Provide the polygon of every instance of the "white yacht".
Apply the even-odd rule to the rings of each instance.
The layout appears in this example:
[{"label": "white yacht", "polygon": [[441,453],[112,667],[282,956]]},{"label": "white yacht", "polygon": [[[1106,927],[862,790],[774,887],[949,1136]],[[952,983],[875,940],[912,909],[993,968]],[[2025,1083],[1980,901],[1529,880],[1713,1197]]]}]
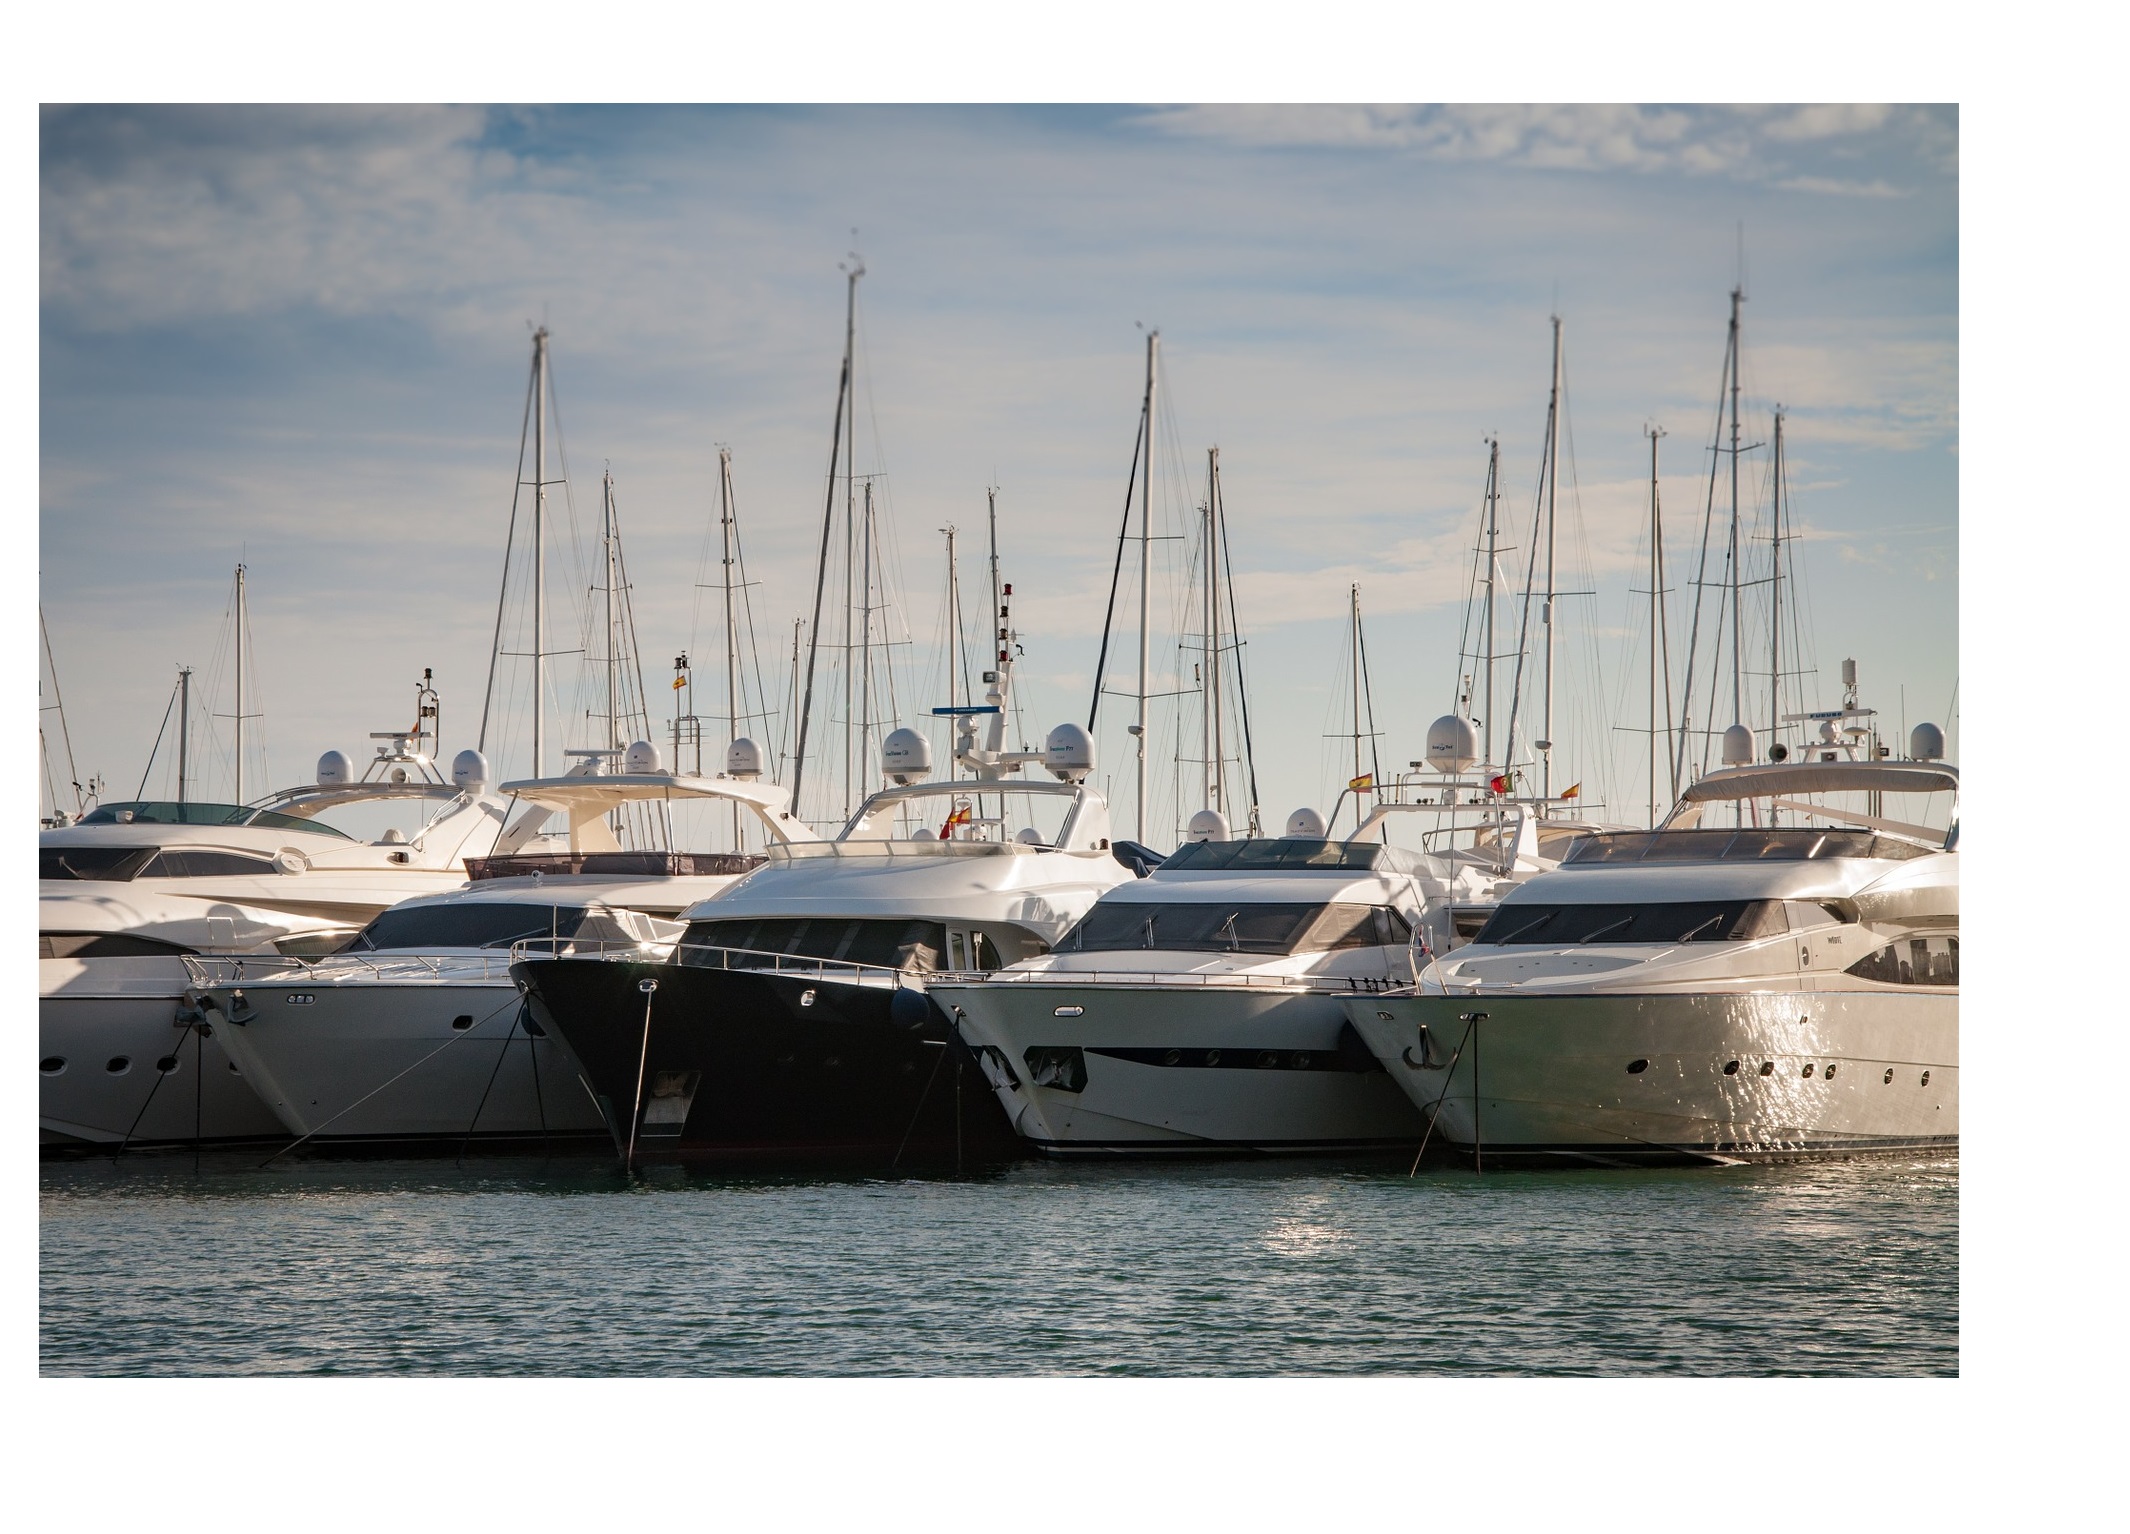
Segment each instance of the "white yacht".
[{"label": "white yacht", "polygon": [[[816,841],[816,834],[791,814],[788,791],[759,781],[758,752],[743,740],[727,758],[737,772],[708,777],[666,771],[649,742],[631,746],[622,772],[601,772],[607,760],[595,753],[572,775],[506,783],[516,816],[493,855],[474,860],[466,887],[402,903],[374,919],[342,952],[312,962],[226,966],[197,996],[231,1055],[289,1134],[319,1144],[605,1137],[604,1121],[570,1065],[525,1012],[509,971],[514,949],[564,956],[599,952],[662,960],[683,930],[680,911],[718,896],[765,860],[758,854],[623,850],[611,822],[630,806],[651,806],[660,821],[684,805],[731,804],[750,816],[770,845]],[[561,839],[545,828],[559,815],[567,818],[566,848],[526,851]]]},{"label": "white yacht", "polygon": [[[1372,1051],[1433,1124],[1432,1136],[1480,1162],[1575,1159],[1605,1162],[1786,1157],[1958,1143],[1958,778],[1934,726],[1917,727],[1908,761],[1856,760],[1830,749],[1809,760],[1728,767],[1702,776],[1655,831],[1591,835],[1572,847],[1558,869],[1512,889],[1472,943],[1431,963],[1408,990],[1343,1004]],[[1881,813],[1896,795],[1948,806],[1942,827],[1927,808],[1910,821]]]},{"label": "white yacht", "polygon": [[[77,823],[39,832],[41,1132],[46,1145],[131,1143],[164,1117],[141,1118],[151,1086],[139,1064],[196,1053],[176,1047],[202,1019],[188,1003],[186,956],[317,954],[336,948],[379,911],[411,896],[453,888],[465,880],[467,860],[489,852],[503,826],[504,802],[487,789],[488,765],[477,751],[460,752],[448,781],[436,769],[421,732],[387,733],[361,779],[343,752],[330,751],[319,761],[318,781],[244,805],[191,802],[121,802],[102,805]],[[208,1023],[198,1042],[204,1076],[226,1090],[203,1096],[197,1124],[188,1111],[180,1139],[240,1139],[275,1132],[275,1121],[254,1095],[231,1086],[230,1063]],[[404,804],[409,823],[363,841],[330,824],[326,816],[360,806]]]},{"label": "white yacht", "polygon": [[274,1136],[281,1128],[196,1010],[186,1004],[190,956],[261,956],[272,962],[294,952],[324,952],[348,940],[348,930],[336,921],[106,882],[53,882],[42,885],[38,904],[40,1017],[40,1133],[46,1145],[139,1144]]}]

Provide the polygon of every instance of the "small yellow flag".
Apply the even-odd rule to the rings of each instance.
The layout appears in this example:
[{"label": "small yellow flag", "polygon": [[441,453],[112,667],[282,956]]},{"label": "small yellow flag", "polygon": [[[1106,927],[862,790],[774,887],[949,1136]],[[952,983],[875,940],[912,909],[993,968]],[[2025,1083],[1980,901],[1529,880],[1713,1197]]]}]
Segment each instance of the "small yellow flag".
[{"label": "small yellow flag", "polygon": [[1579,782],[1564,791],[1559,797],[1564,800],[1578,798],[1580,793],[1581,785]]},{"label": "small yellow flag", "polygon": [[1348,790],[1357,793],[1373,791],[1373,776],[1372,772],[1349,780]]},{"label": "small yellow flag", "polygon": [[681,690],[686,684],[686,678],[677,676],[672,683],[673,690]]}]

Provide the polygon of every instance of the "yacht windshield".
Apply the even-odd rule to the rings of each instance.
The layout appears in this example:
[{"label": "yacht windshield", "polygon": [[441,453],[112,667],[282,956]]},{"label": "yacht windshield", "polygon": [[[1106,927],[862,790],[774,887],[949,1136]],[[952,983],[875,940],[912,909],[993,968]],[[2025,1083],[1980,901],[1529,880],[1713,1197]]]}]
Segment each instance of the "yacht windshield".
[{"label": "yacht windshield", "polygon": [[239,805],[201,802],[147,801],[128,801],[104,804],[83,817],[79,824],[111,824],[126,823],[181,825],[248,826],[305,832],[349,840],[344,832],[310,819]]},{"label": "yacht windshield", "polygon": [[1590,834],[1575,842],[1562,860],[1563,867],[1629,863],[1692,862],[1797,861],[1836,858],[1908,859],[1929,855],[1934,849],[1864,829],[1788,828],[1726,828]]},{"label": "yacht windshield", "polygon": [[1411,927],[1397,910],[1354,903],[1264,903],[1212,902],[1166,905],[1137,902],[1098,903],[1058,945],[1059,952],[1150,950],[1281,955],[1383,945],[1402,945],[1410,941]]},{"label": "yacht windshield", "polygon": [[1408,851],[1381,843],[1353,843],[1303,838],[1262,838],[1217,842],[1185,843],[1163,861],[1161,870],[1226,871],[1321,869],[1362,872],[1380,869],[1397,873],[1417,872],[1421,866],[1420,858]]},{"label": "yacht windshield", "polygon": [[691,922],[675,956],[676,964],[727,968],[730,954],[781,955],[929,971],[938,970],[948,943],[943,923],[903,919],[779,918],[704,920]]},{"label": "yacht windshield", "polygon": [[85,880],[122,882],[134,879],[157,853],[156,847],[117,847],[106,845],[80,845],[76,846],[44,846],[39,848],[39,877],[48,880]]},{"label": "yacht windshield", "polygon": [[1740,941],[1784,934],[1788,929],[1783,903],[1774,899],[1633,904],[1591,904],[1553,905],[1534,902],[1501,905],[1472,941],[1481,945],[1536,945],[1560,947],[1591,943],[1616,944],[1671,944],[1718,941]]},{"label": "yacht windshield", "polygon": [[[634,941],[612,918],[580,906],[485,903],[468,903],[391,909],[377,916],[347,947],[348,952],[507,947],[515,942],[550,937]],[[589,931],[588,917],[602,929]]]}]

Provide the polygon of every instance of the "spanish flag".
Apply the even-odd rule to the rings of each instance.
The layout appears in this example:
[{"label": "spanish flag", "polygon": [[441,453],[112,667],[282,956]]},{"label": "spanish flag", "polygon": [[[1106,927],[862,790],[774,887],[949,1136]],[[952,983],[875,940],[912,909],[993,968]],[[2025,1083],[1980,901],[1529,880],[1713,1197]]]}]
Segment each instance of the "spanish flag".
[{"label": "spanish flag", "polygon": [[675,690],[681,690],[686,684],[686,678],[677,675],[672,682],[672,688]]},{"label": "spanish flag", "polygon": [[1559,797],[1563,800],[1574,799],[1579,797],[1581,786],[1580,782],[1566,789]]},{"label": "spanish flag", "polygon": [[1355,793],[1371,792],[1374,786],[1372,772],[1349,780],[1348,790]]},{"label": "spanish flag", "polygon": [[948,840],[954,826],[969,824],[972,818],[971,808],[965,805],[955,810],[946,820],[940,833],[940,840]]}]

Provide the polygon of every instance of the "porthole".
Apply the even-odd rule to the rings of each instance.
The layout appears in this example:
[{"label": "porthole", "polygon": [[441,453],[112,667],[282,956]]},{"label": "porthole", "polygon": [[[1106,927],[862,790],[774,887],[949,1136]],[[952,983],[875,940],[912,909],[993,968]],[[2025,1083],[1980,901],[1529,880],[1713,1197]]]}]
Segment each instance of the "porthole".
[{"label": "porthole", "polygon": [[1826,1068],[1824,1072],[1825,1079],[1833,1079],[1838,1068],[1836,1063],[1830,1063]]},{"label": "porthole", "polygon": [[1772,1061],[1763,1063],[1759,1070],[1759,1074],[1764,1077],[1771,1076],[1774,1071],[1774,1065]]},{"label": "porthole", "polygon": [[1806,1078],[1810,1078],[1814,1073],[1815,1068],[1813,1064],[1808,1062],[1802,1068],[1801,1075]]},{"label": "porthole", "polygon": [[807,989],[800,994],[799,1001],[800,1006],[810,1008],[815,1004],[816,992],[812,989]]},{"label": "porthole", "polygon": [[1723,1069],[1723,1073],[1728,1076],[1734,1076],[1740,1071],[1740,1062],[1734,1059],[1726,1063]]},{"label": "porthole", "polygon": [[1206,1066],[1211,1067],[1218,1067],[1221,1061],[1221,1051],[1214,1049],[1208,1051],[1206,1057]]},{"label": "porthole", "polygon": [[56,1056],[46,1057],[40,1061],[40,1072],[45,1075],[52,1076],[62,1074],[66,1071],[68,1063],[66,1057]]},{"label": "porthole", "polygon": [[1261,1051],[1256,1062],[1260,1068],[1277,1068],[1280,1062],[1278,1053],[1274,1051]]},{"label": "porthole", "polygon": [[160,1074],[167,1075],[176,1071],[179,1066],[179,1061],[177,1056],[173,1054],[160,1057],[156,1062],[156,1069]]},{"label": "porthole", "polygon": [[1292,1067],[1299,1070],[1305,1070],[1311,1068],[1311,1061],[1309,1055],[1305,1052],[1296,1052],[1292,1057]]},{"label": "porthole", "polygon": [[1883,1080],[1884,1084],[1891,1084],[1894,1077],[1894,1070],[1891,1068],[1887,1068],[1884,1073]]},{"label": "porthole", "polygon": [[460,1014],[453,1018],[450,1025],[453,1031],[463,1032],[471,1029],[474,1024],[474,1017],[469,1014]]},{"label": "porthole", "polygon": [[112,1057],[107,1061],[105,1069],[109,1073],[115,1075],[123,1075],[130,1071],[131,1061],[129,1057],[122,1055]]},{"label": "porthole", "polygon": [[1921,1073],[1920,1084],[1926,1087],[1929,1083],[1931,1074],[1930,1071],[1926,1070]]},{"label": "porthole", "polygon": [[1181,1051],[1177,1049],[1170,1049],[1163,1055],[1163,1065],[1168,1066],[1177,1066],[1181,1059]]},{"label": "porthole", "polygon": [[1649,1062],[1646,1058],[1637,1058],[1626,1065],[1627,1074],[1641,1074],[1648,1068]]}]

